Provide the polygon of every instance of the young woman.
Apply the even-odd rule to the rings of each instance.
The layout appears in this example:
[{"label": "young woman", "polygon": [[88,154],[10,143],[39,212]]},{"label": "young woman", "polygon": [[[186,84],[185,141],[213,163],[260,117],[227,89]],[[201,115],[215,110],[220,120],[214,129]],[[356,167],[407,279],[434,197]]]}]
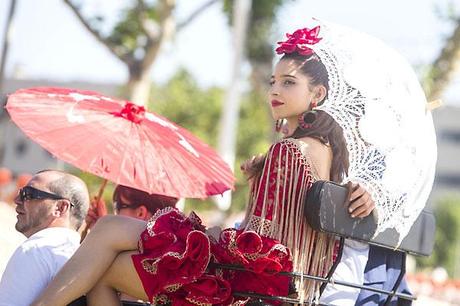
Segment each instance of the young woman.
[{"label": "young woman", "polygon": [[[275,66],[268,99],[274,119],[285,121],[284,131],[285,137],[272,145],[264,157],[254,158],[243,165],[243,169],[250,177],[251,191],[246,217],[240,230],[223,231],[227,236],[210,247],[216,258],[224,258],[234,250],[228,238],[239,245],[237,251],[246,250],[240,260],[254,263],[254,269],[276,266],[275,270],[288,268],[312,275],[324,276],[332,263],[335,242],[333,237],[313,231],[307,223],[303,215],[305,199],[313,182],[320,179],[341,182],[348,168],[348,154],[341,128],[327,112],[315,109],[328,96],[329,86],[327,70],[317,55],[310,49],[305,47],[304,39],[310,39],[309,45],[319,41],[317,37],[319,28],[298,30],[293,34],[301,38],[297,42],[287,41],[276,50],[284,55]],[[119,216],[110,216],[101,219],[73,257],[69,261],[34,305],[64,305],[86,293],[90,305],[118,305],[117,290],[144,300],[153,300],[159,291],[150,288],[158,286],[158,277],[154,275],[160,267],[154,262],[165,253],[155,254],[155,248],[145,249],[146,245],[158,245],[168,239],[157,239],[159,234],[155,229],[161,224],[171,224],[160,216],[155,216],[149,223]],[[192,225],[187,233],[194,235],[194,243],[183,242],[188,246],[177,256],[184,259],[186,253],[205,254],[206,248],[205,238],[200,233],[200,225],[193,216],[187,220],[174,211],[173,217]],[[351,194],[350,214],[354,217],[363,217],[369,215],[375,204],[362,187],[357,186]],[[313,299],[320,285],[300,278],[295,284],[297,296],[309,300]],[[287,254],[276,241],[289,248],[292,262],[280,260]],[[262,254],[261,249],[268,247],[270,251],[263,255],[270,257],[268,261],[260,261]],[[164,291],[173,291],[187,284],[183,282],[177,286],[165,286]],[[248,236],[262,242],[256,245],[253,241],[247,241]],[[228,294],[228,290],[223,285],[219,292]],[[192,256],[200,266],[204,261]],[[180,232],[183,227],[171,226],[175,230]],[[202,277],[195,273],[194,280]],[[138,251],[138,242],[141,235],[140,247]],[[282,250],[277,253],[270,253],[275,250]],[[238,282],[231,282],[233,288]],[[280,282],[280,286],[285,286],[285,282]],[[216,303],[226,303],[220,300]],[[192,250],[192,243],[196,248]]]}]

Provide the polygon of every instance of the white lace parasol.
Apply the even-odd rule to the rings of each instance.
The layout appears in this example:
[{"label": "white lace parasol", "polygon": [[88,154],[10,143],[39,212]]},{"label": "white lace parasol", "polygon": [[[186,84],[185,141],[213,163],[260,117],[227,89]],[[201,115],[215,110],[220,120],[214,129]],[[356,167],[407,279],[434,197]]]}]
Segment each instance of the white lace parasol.
[{"label": "white lace parasol", "polygon": [[329,76],[329,92],[327,100],[318,108],[327,112],[342,126],[350,155],[350,164],[348,176],[345,181],[350,180],[364,185],[371,193],[376,203],[378,215],[377,234],[388,228],[394,228],[399,234],[400,242],[405,237],[413,223],[425,205],[433,184],[437,154],[435,133],[430,112],[426,110],[427,103],[425,95],[413,70],[407,61],[395,51],[375,38],[348,28],[327,22],[314,20],[315,25],[320,25],[319,37],[323,39],[318,43],[310,46],[326,66]]}]

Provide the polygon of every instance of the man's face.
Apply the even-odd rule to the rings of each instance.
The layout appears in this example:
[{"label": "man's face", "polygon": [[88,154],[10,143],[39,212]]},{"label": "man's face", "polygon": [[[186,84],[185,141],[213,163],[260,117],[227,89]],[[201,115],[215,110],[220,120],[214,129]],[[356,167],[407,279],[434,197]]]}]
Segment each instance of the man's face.
[{"label": "man's face", "polygon": [[[21,202],[21,198],[18,194],[15,199],[17,218],[17,222],[15,226],[16,230],[22,233],[27,237],[29,237],[35,233],[47,227],[53,221],[53,207],[56,200],[50,199],[25,199]],[[46,172],[35,175],[26,185],[42,191],[49,192],[51,191],[47,188],[47,182],[50,180]]]}]

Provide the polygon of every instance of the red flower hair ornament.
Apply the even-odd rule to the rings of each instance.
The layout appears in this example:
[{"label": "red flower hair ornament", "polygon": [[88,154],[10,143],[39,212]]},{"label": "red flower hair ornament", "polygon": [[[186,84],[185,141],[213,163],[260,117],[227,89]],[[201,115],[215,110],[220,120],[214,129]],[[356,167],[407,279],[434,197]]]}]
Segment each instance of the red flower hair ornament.
[{"label": "red flower hair ornament", "polygon": [[296,30],[295,32],[291,34],[287,33],[286,35],[288,39],[282,42],[278,42],[278,46],[275,50],[277,54],[289,54],[295,52],[299,53],[301,55],[309,55],[315,52],[308,46],[314,45],[319,42],[322,38],[318,37],[320,26],[317,26],[312,29],[305,28]]}]

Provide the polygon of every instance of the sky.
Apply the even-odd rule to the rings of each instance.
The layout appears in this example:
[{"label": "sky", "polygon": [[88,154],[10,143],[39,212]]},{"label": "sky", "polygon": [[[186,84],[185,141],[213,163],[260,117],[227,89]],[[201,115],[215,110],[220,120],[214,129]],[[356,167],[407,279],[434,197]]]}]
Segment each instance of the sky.
[{"label": "sky", "polygon": [[[6,71],[8,77],[13,77],[69,81],[78,80],[108,83],[124,83],[128,76],[126,67],[88,33],[80,24],[63,2],[59,0],[19,0],[16,13]],[[453,29],[452,24],[442,19],[436,11],[445,11],[451,0],[325,0],[318,1],[306,0],[288,1],[279,13],[274,29],[272,40],[277,41],[284,37],[284,33],[305,26],[305,20],[312,16],[352,27],[377,37],[400,52],[413,66],[419,72],[438,55],[443,42]],[[228,86],[231,70],[231,60],[232,40],[226,17],[222,14],[221,3],[214,5],[187,27],[177,34],[174,40],[164,46],[152,72],[152,78],[155,82],[162,83],[168,80],[179,67],[184,67],[190,71],[201,86]],[[121,5],[127,1],[92,0],[87,8],[88,12],[103,10],[109,16],[116,18],[117,5]],[[177,19],[181,20],[206,0],[178,0]],[[2,0],[0,4],[0,39],[3,39],[3,33],[10,1]],[[460,81],[456,80],[447,92],[448,103],[455,103]]]}]

